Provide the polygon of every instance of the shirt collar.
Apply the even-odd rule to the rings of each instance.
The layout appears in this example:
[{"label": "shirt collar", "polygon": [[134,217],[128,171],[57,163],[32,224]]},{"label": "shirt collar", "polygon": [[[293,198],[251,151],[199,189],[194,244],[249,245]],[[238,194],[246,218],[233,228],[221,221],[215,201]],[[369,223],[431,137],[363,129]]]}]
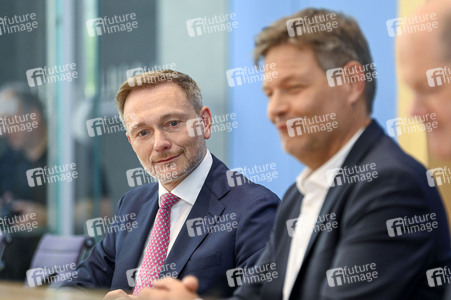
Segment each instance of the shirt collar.
[{"label": "shirt collar", "polygon": [[[310,168],[306,167],[299,175],[296,180],[296,185],[298,189],[301,193],[305,195],[307,193],[312,191],[312,189],[321,189],[325,191],[328,190],[334,178],[331,176],[327,178],[327,171],[331,169],[338,168],[341,166],[357,140],[361,135],[365,128],[359,129],[343,147],[327,161],[320,167],[316,170],[312,172]],[[328,178],[325,180],[323,179]]]},{"label": "shirt collar", "polygon": [[[181,182],[170,192],[183,200],[193,206],[199,194],[211,168],[213,162],[212,155],[207,148],[207,153],[200,164]],[[161,196],[166,193],[170,193],[163,186],[159,181],[159,207],[161,204]]]}]

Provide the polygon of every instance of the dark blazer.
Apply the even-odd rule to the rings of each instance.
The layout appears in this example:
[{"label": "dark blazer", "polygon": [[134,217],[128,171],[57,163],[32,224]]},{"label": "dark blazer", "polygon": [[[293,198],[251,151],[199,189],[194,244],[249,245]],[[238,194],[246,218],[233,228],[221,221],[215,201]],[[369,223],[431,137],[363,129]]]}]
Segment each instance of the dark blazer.
[{"label": "dark blazer", "polygon": [[[374,120],[362,134],[352,148],[343,165],[349,167],[375,163],[378,177],[370,182],[366,181],[354,183],[339,184],[335,176],[335,185],[329,189],[319,215],[336,214],[337,228],[330,231],[324,230],[314,230],[309,242],[303,263],[290,296],[291,300],[346,299],[397,299],[441,299],[445,285],[433,287],[428,286],[426,271],[433,268],[450,266],[451,258],[450,241],[447,218],[442,202],[436,188],[428,186],[425,168],[405,153],[383,131]],[[288,190],[279,208],[271,237],[258,263],[276,263],[278,277],[270,281],[260,281],[254,284],[244,284],[236,291],[234,299],[281,299],[291,241],[287,228],[287,220],[298,217],[303,197],[294,184]],[[387,228],[393,229],[391,219],[424,215],[435,213],[438,226],[431,231],[419,231],[390,237]],[[334,286],[329,285],[327,271],[331,269],[367,265],[367,269],[373,271],[367,264],[373,263],[378,276],[369,282],[365,281],[350,283],[335,273],[335,278],[330,278]],[[323,217],[318,224],[326,225],[327,221]]]},{"label": "dark blazer", "polygon": [[[197,218],[220,216],[229,216],[235,212],[237,223],[231,231],[216,228],[214,232],[203,234],[199,232],[189,234],[186,222],[182,228],[166,260],[164,269],[180,278],[190,274],[197,276],[200,280],[199,294],[212,294],[223,297],[232,295],[233,289],[227,284],[226,271],[233,268],[254,265],[268,240],[280,199],[272,192],[260,185],[248,182],[241,185],[229,186],[226,173],[229,169],[213,155],[213,164],[199,195],[186,220]],[[126,271],[137,268],[142,255],[158,209],[158,183],[151,183],[134,189],[126,193],[118,204],[116,215],[121,216],[131,213],[136,213],[137,229],[107,234],[103,240],[94,247],[88,258],[77,267],[78,277],[71,282],[65,282],[63,286],[70,287],[121,289],[129,292],[133,289],[128,283]],[[220,220],[217,225],[225,226],[228,221]]]}]

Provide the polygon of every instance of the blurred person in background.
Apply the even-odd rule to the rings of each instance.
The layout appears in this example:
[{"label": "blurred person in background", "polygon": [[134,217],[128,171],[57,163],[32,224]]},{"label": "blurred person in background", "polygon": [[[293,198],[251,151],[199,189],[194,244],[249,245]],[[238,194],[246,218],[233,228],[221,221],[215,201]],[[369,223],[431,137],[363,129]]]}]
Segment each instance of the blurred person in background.
[{"label": "blurred person in background", "polygon": [[[263,56],[265,66],[274,64],[278,77],[270,79],[266,71],[263,89],[268,99],[268,117],[278,129],[284,150],[307,166],[286,193],[280,206],[270,240],[259,260],[261,266],[275,264],[277,273],[276,277],[270,272],[263,272],[264,279],[255,280],[253,274],[240,276],[241,287],[235,292],[233,299],[297,300],[302,299],[442,299],[445,288],[442,284],[434,287],[429,282],[434,279],[430,272],[446,269],[451,263],[451,248],[447,217],[437,189],[428,185],[425,168],[402,150],[371,116],[376,87],[369,47],[364,36],[355,20],[337,12],[319,9],[305,9],[293,15],[280,19],[262,31],[257,38],[255,52],[256,63]],[[197,279],[187,276],[183,281],[164,279],[155,283],[154,289],[144,289],[139,299],[196,299]],[[330,224],[332,214],[337,222],[337,228],[326,232],[317,226]],[[326,116],[334,116],[338,126],[329,131],[325,125]]]},{"label": "blurred person in background", "polygon": [[31,169],[45,167],[47,163],[47,127],[42,104],[36,95],[32,94],[26,85],[16,84],[5,85],[0,91],[0,128],[2,140],[6,142],[6,149],[0,156],[0,215],[1,221],[0,230],[9,233],[14,237],[12,243],[6,247],[3,257],[4,268],[0,272],[0,279],[15,280],[24,280],[26,271],[30,265],[31,259],[40,237],[47,227],[47,211],[46,204],[47,198],[46,185],[38,185],[31,187],[28,182],[26,172]]},{"label": "blurred person in background", "polygon": [[[0,137],[5,144],[5,149],[0,155],[0,230],[11,233],[13,237],[13,242],[5,248],[3,259],[4,268],[0,266],[0,279],[17,280],[24,280],[34,252],[41,236],[47,231],[47,184],[40,184],[27,177],[27,171],[32,169],[48,167],[48,129],[43,104],[36,95],[32,94],[27,85],[19,83],[11,83],[3,86],[0,90]],[[90,169],[79,170],[85,175],[72,182],[78,186],[74,210],[76,234],[86,232],[86,220],[93,217],[93,204],[92,193],[93,177]],[[102,168],[101,173],[101,208],[100,213],[102,217],[111,215],[111,203],[108,198],[108,189]],[[92,151],[91,147],[83,146],[79,143],[75,143],[79,150]]]},{"label": "blurred person in background", "polygon": [[[435,114],[438,127],[426,132],[427,136],[428,149],[433,157],[445,161],[451,161],[451,0],[430,0],[415,11],[411,17],[433,14],[437,15],[438,28],[431,32],[418,32],[411,34],[399,36],[397,42],[397,59],[399,63],[399,71],[401,79],[406,83],[413,93],[413,97],[410,109],[411,116],[422,116]],[[448,287],[445,299],[451,300],[451,286]],[[451,199],[444,193],[444,199],[447,204],[451,203]],[[450,174],[443,174],[449,178]]]},{"label": "blurred person in background", "polygon": [[451,0],[430,0],[418,9],[411,17],[420,17],[427,14],[437,14],[438,28],[430,32],[424,31],[400,35],[397,41],[397,59],[399,63],[399,72],[401,77],[414,93],[410,111],[412,116],[422,116],[436,114],[438,127],[427,132],[427,139],[430,152],[435,157],[442,160],[451,160]]}]

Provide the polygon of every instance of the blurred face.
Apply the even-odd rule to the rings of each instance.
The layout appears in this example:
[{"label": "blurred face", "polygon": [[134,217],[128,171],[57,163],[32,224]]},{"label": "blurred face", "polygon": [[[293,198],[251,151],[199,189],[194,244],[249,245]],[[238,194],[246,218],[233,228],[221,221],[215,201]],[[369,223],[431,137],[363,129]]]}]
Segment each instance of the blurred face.
[{"label": "blurred face", "polygon": [[[13,120],[14,117],[22,114],[21,112],[19,100],[15,98],[13,94],[9,93],[9,95],[7,90],[0,97],[0,117],[6,125],[10,124],[5,120]],[[16,150],[22,150],[26,148],[27,144],[27,140],[29,136],[29,132],[18,130],[12,130],[10,131],[4,132],[4,136],[8,141],[11,147]],[[0,126],[1,129],[4,126]]]},{"label": "blurred face", "polygon": [[420,37],[413,37],[409,40],[401,40],[398,46],[398,57],[401,77],[410,88],[413,93],[413,97],[410,109],[410,114],[420,116],[428,115],[435,113],[438,127],[427,132],[428,142],[428,146],[431,154],[440,159],[451,159],[451,83],[447,79],[443,80],[443,84],[432,87],[428,84],[426,72],[430,69],[447,67],[451,69],[451,62],[447,62],[440,59],[438,50],[440,46],[430,39],[430,37],[424,36],[425,40]]},{"label": "blurred face", "polygon": [[[208,107],[203,107],[198,116],[182,89],[174,83],[165,83],[151,88],[142,88],[131,92],[126,100],[124,108],[128,139],[143,166],[151,175],[155,177],[170,191],[176,186],[199,165],[206,153],[205,139],[210,138],[211,115]],[[190,136],[188,129],[193,119],[200,117],[204,125],[202,135]],[[126,118],[126,116],[133,116],[133,118]]]},{"label": "blurred face", "polygon": [[[320,166],[336,153],[353,134],[352,127],[351,107],[356,99],[351,100],[350,94],[350,88],[346,83],[341,86],[329,87],[326,74],[317,63],[313,50],[309,47],[300,48],[294,45],[284,44],[270,49],[265,57],[265,65],[274,63],[278,76],[270,81],[264,81],[263,89],[269,100],[267,110],[269,119],[278,129],[282,141],[283,149],[314,170]],[[296,118],[307,118],[308,122],[302,128],[302,134],[290,134],[290,120]],[[333,115],[338,126],[329,131],[315,131],[313,126],[324,124],[319,118],[331,120]]]}]

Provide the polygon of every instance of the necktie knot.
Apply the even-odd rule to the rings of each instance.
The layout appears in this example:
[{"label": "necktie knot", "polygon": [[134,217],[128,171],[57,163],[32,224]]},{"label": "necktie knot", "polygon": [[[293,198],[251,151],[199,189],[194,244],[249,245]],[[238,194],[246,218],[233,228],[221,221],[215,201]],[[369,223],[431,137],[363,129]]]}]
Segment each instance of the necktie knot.
[{"label": "necktie knot", "polygon": [[160,209],[164,209],[169,210],[181,199],[175,195],[171,193],[166,193],[161,196],[161,205]]}]

